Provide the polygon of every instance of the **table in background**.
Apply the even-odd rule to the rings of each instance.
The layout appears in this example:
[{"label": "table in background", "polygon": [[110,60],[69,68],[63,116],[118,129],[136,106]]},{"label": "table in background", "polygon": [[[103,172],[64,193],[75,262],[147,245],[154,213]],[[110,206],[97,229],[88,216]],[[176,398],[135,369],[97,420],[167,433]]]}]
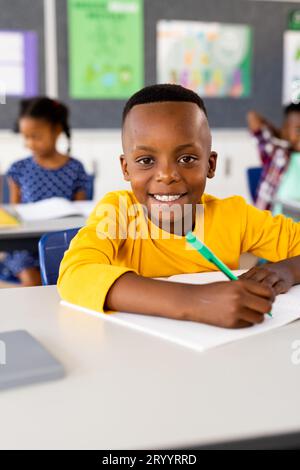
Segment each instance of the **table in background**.
[{"label": "table in background", "polygon": [[29,222],[23,222],[19,225],[8,228],[0,228],[0,251],[26,250],[27,249],[31,251],[37,252],[38,242],[42,235],[49,232],[71,229],[83,226],[87,218],[79,216],[72,217],[66,217],[57,219]]}]

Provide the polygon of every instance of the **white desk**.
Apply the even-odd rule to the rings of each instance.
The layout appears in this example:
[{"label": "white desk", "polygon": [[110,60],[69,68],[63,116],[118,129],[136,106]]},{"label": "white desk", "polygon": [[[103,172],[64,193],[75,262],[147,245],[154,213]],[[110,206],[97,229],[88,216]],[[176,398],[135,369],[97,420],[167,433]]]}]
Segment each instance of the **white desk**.
[{"label": "white desk", "polygon": [[300,429],[300,367],[291,363],[292,342],[300,337],[300,321],[279,329],[203,353],[197,353],[161,340],[61,306],[55,286],[0,291],[0,332],[24,328],[42,342],[65,366],[68,376],[62,380],[0,392],[0,448],[114,449],[119,448],[165,448],[194,445],[277,432],[287,432]]},{"label": "white desk", "polygon": [[[27,211],[25,219],[20,225],[4,228],[0,228],[0,251],[11,251],[17,249],[28,249],[32,251],[37,251],[38,247],[38,241],[43,234],[50,232],[65,230],[82,227],[85,223],[88,216],[96,203],[93,201],[67,201],[57,198],[50,201],[40,201],[36,203],[39,211],[46,211],[49,217],[49,213],[55,215],[55,214],[62,216],[55,219],[28,221],[28,210],[33,210],[33,204],[23,204],[23,212],[26,206]],[[3,205],[3,208],[14,215],[21,217],[20,205],[9,205]],[[53,204],[61,204],[61,211],[59,205],[53,213]],[[71,206],[71,213],[74,215],[64,217],[64,215],[70,213],[70,204]],[[65,206],[67,203],[67,209]],[[77,214],[81,214],[79,217]]]},{"label": "white desk", "polygon": [[28,222],[24,222],[17,226],[14,226],[10,228],[0,228],[0,251],[6,251],[17,249],[21,250],[26,248],[37,252],[37,244],[41,236],[46,233],[51,232],[76,228],[81,227],[85,224],[86,218],[79,216],[67,217],[51,220]]}]

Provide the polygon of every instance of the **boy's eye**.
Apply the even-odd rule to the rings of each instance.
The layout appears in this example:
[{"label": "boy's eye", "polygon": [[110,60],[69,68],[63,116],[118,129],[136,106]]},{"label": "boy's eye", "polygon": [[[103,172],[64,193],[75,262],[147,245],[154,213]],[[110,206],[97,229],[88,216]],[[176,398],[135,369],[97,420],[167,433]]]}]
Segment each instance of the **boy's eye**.
[{"label": "boy's eye", "polygon": [[143,157],[138,159],[137,158],[136,162],[141,165],[146,166],[147,166],[151,165],[154,161],[152,157]]},{"label": "boy's eye", "polygon": [[187,164],[192,163],[198,159],[194,156],[190,155],[182,155],[184,156],[180,157],[179,162],[182,163]]}]

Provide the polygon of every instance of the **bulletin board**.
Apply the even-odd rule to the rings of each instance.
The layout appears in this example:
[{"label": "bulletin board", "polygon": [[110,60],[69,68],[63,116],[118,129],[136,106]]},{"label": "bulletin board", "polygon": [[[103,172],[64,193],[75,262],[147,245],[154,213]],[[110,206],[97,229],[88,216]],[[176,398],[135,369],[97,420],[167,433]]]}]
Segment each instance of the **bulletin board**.
[{"label": "bulletin board", "polygon": [[[205,98],[211,126],[215,128],[242,128],[246,126],[245,116],[248,110],[254,108],[271,119],[279,125],[282,117],[282,73],[283,51],[283,35],[287,27],[289,12],[296,9],[297,4],[290,2],[280,2],[241,0],[144,0],[144,5],[145,85],[156,83],[156,25],[159,20],[186,20],[206,22],[218,22],[235,24],[246,24],[251,27],[253,36],[253,55],[251,89],[248,97],[234,98]],[[69,81],[68,72],[67,42],[68,38],[66,21],[67,9],[66,0],[57,0],[59,59],[59,87],[60,97],[70,105],[71,109],[73,126],[80,128],[120,128],[122,109],[126,100],[76,100],[70,99],[68,85]]]},{"label": "bulletin board", "polygon": [[[249,25],[253,39],[253,55],[251,77],[251,88],[248,96],[234,98],[224,97],[205,98],[211,126],[215,128],[242,128],[246,126],[245,117],[248,110],[255,108],[279,125],[282,115],[283,34],[287,27],[289,13],[297,8],[297,3],[291,2],[239,0],[144,0],[144,85],[157,83],[157,53],[156,49],[157,41],[156,25],[159,20],[214,22]],[[68,29],[67,0],[56,0],[57,20],[58,70],[59,98],[70,106],[72,127],[77,128],[119,128],[121,124],[121,115],[126,99],[71,99],[69,83]],[[34,0],[34,10],[32,6],[33,0],[0,0],[0,29],[34,30],[38,33],[39,43],[39,90],[41,94],[45,91],[44,33],[43,0]],[[11,128],[17,113],[17,99],[9,98],[6,105],[0,105],[0,128]]]}]

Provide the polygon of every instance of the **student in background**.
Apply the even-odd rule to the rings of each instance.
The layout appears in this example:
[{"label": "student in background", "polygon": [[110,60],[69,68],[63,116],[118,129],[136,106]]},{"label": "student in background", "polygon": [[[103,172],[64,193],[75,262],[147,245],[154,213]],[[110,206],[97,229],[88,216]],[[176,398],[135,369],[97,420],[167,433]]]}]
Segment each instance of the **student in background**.
[{"label": "student in background", "polygon": [[271,123],[254,111],[250,111],[247,116],[248,124],[250,130],[257,140],[260,157],[263,168],[262,175],[257,192],[256,202],[256,206],[261,209],[271,209],[274,198],[280,184],[282,176],[287,168],[291,152],[300,152],[300,104],[296,104],[290,103],[284,110],[284,120],[281,129],[278,129]]},{"label": "student in background", "polygon": [[[86,191],[87,177],[82,163],[69,155],[71,134],[68,119],[68,109],[63,103],[44,97],[31,98],[21,101],[18,123],[18,127],[24,139],[26,147],[30,150],[31,156],[16,162],[11,166],[7,173],[10,193],[10,204],[34,202],[53,197],[61,197],[71,200],[86,200]],[[9,277],[13,275],[18,278],[23,286],[39,285],[41,283],[38,260],[38,256],[26,251],[16,251],[6,255],[2,267],[2,274],[6,273]],[[61,133],[65,134],[69,142],[68,154],[61,153],[56,149],[57,140]]]},{"label": "student in background", "polygon": [[[216,170],[217,154],[211,150],[211,136],[204,103],[196,93],[177,85],[154,85],[141,90],[131,97],[125,106],[123,117],[121,166],[125,180],[131,183],[131,191],[117,191],[107,194],[94,210],[87,223],[74,238],[61,264],[58,288],[63,299],[83,307],[102,312],[112,310],[169,317],[175,319],[190,320],[225,327],[243,327],[263,322],[264,314],[271,310],[274,295],[285,292],[294,284],[300,283],[300,225],[281,215],[273,217],[269,211],[262,211],[250,205],[238,196],[221,199],[205,194],[206,178],[213,178]],[[188,249],[184,235],[191,229],[210,249],[232,269],[237,269],[241,253],[249,252],[273,261],[262,268],[254,268],[237,281],[197,285],[169,282],[152,278],[165,277],[177,274],[211,271],[215,268],[192,249]]]}]

